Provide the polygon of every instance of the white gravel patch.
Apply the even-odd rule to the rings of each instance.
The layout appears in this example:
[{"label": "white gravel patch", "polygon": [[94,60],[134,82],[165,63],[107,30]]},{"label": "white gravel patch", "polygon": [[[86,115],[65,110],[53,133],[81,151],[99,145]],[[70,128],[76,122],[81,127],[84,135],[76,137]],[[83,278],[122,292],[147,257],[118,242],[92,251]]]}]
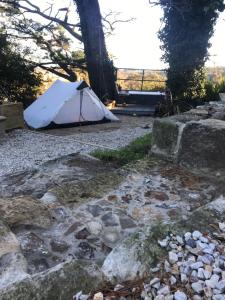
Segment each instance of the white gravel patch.
[{"label": "white gravel patch", "polygon": [[[0,146],[0,176],[11,174],[35,167],[47,161],[52,160],[67,155],[77,153],[89,153],[96,149],[103,149],[99,146],[105,146],[110,148],[117,149],[126,145],[136,138],[146,134],[150,131],[137,126],[136,128],[124,128],[111,131],[102,131],[94,133],[82,133],[66,136],[58,136],[46,134],[42,132],[35,132],[23,129],[24,130],[16,130],[7,134],[5,139]],[[96,145],[94,146],[88,145],[84,143],[90,143]]]}]

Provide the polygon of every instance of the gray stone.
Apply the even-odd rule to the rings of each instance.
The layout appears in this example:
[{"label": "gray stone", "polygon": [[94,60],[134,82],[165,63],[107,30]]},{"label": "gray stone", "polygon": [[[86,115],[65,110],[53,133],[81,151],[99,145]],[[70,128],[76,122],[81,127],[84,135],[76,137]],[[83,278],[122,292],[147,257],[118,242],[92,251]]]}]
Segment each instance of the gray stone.
[{"label": "gray stone", "polygon": [[170,263],[173,264],[177,262],[178,261],[178,257],[177,254],[172,251],[170,251],[169,254],[169,258],[168,258]]},{"label": "gray stone", "polygon": [[178,292],[177,290],[174,294],[174,300],[187,300],[187,297],[185,293],[183,292],[178,290]]},{"label": "gray stone", "polygon": [[217,274],[213,274],[211,278],[210,279],[205,281],[206,286],[214,289],[217,285],[219,281],[219,276]]},{"label": "gray stone", "polygon": [[198,270],[198,269],[203,267],[203,263],[199,261],[200,262],[198,262],[191,264],[191,268],[194,270]]},{"label": "gray stone", "polygon": [[110,212],[106,214],[101,217],[101,219],[103,222],[105,226],[118,226],[119,224],[118,217]]},{"label": "gray stone", "polygon": [[221,293],[225,293],[225,280],[221,280],[217,283],[216,287]]},{"label": "gray stone", "polygon": [[184,165],[189,167],[200,168],[221,169],[225,167],[225,121],[210,119],[195,122],[191,122],[187,123],[183,130],[178,153],[178,162]]},{"label": "gray stone", "polygon": [[199,294],[203,291],[203,287],[204,287],[203,283],[205,282],[201,281],[197,281],[199,282],[195,282],[191,284],[191,286],[194,291],[195,292]]},{"label": "gray stone", "polygon": [[201,238],[202,237],[202,233],[198,231],[194,231],[192,234],[193,239],[195,239],[196,240]]},{"label": "gray stone", "polygon": [[83,229],[79,231],[75,234],[75,238],[78,239],[87,239],[90,235],[89,231],[85,228],[83,228]]},{"label": "gray stone", "polygon": [[126,229],[135,228],[137,226],[132,219],[128,218],[122,218],[121,216],[120,220],[120,224],[122,229]]},{"label": "gray stone", "polygon": [[54,239],[56,240],[51,240],[50,244],[53,251],[57,252],[62,253],[68,250],[70,246],[68,243],[62,240],[58,240]]},{"label": "gray stone", "polygon": [[101,206],[97,205],[88,205],[87,208],[88,212],[90,212],[93,216],[94,217],[100,216],[104,211],[104,210]]},{"label": "gray stone", "polygon": [[186,241],[186,245],[187,245],[192,248],[195,248],[196,246],[196,241],[194,239],[190,238]]},{"label": "gray stone", "polygon": [[177,144],[179,133],[180,128],[183,124],[179,122],[175,122],[169,118],[165,118],[163,119],[156,119],[153,124],[153,145],[151,150],[153,153],[161,155],[167,157],[173,158],[177,149]]},{"label": "gray stone", "polygon": [[170,293],[170,289],[168,285],[165,286],[159,289],[157,293],[160,295],[164,295],[164,296],[169,294]]}]

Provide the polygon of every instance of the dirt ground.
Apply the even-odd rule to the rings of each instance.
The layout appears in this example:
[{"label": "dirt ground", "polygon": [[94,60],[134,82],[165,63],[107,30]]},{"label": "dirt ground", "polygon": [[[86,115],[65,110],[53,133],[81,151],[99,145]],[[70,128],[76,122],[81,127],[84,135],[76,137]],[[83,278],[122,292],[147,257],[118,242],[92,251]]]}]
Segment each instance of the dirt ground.
[{"label": "dirt ground", "polygon": [[44,130],[40,132],[44,133],[59,136],[64,136],[71,135],[79,133],[88,133],[104,131],[110,131],[119,129],[128,128],[143,127],[147,125],[151,125],[153,121],[153,118],[149,116],[145,116],[141,117],[121,115],[117,115],[120,121],[118,122],[111,122],[96,124],[78,126],[74,126],[62,128],[59,128]]}]

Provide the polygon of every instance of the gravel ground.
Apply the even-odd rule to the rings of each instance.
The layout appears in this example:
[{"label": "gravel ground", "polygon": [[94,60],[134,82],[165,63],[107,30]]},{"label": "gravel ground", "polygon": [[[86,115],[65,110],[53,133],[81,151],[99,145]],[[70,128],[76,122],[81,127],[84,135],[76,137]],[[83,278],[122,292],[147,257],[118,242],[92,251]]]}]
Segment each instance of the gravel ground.
[{"label": "gravel ground", "polygon": [[[74,153],[89,153],[96,149],[102,149],[100,145],[115,149],[117,149],[130,143],[134,139],[148,133],[150,129],[145,129],[141,127],[129,128],[126,127],[110,131],[106,131],[87,133],[78,133],[66,136],[59,136],[47,134],[43,132],[35,132],[24,129],[25,130],[16,130],[7,134],[5,140],[1,143],[0,150],[0,176],[17,172],[32,168],[50,160],[66,155]],[[87,143],[95,144],[94,146],[86,144]]]}]

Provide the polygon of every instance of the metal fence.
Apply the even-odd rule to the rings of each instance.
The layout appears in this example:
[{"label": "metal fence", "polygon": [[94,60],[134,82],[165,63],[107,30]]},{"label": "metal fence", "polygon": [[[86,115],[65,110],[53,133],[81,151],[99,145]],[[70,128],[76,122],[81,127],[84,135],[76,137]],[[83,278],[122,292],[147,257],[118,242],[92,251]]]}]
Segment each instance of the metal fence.
[{"label": "metal fence", "polygon": [[166,76],[166,71],[164,70],[144,69],[122,68],[117,68],[116,71],[116,76],[117,82],[119,89],[123,90],[146,91],[161,91],[165,90],[165,85],[167,77]]}]

